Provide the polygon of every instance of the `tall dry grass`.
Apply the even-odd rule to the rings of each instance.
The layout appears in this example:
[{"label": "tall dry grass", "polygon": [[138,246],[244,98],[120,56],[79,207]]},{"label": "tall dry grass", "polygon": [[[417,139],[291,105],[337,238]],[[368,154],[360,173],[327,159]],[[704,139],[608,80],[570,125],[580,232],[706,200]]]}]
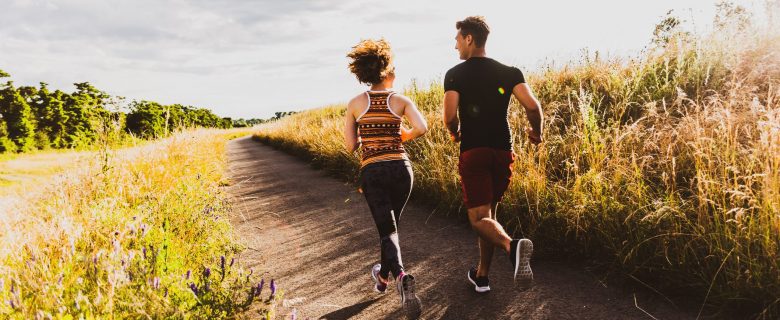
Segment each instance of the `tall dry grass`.
[{"label": "tall dry grass", "polygon": [[15,201],[13,207],[5,207],[0,214],[0,317],[15,319],[126,318],[221,318],[234,317],[254,303],[253,308],[259,304],[266,317],[272,317],[273,303],[279,296],[270,294],[267,284],[260,284],[259,269],[252,274],[233,259],[240,249],[227,218],[229,207],[221,187],[225,182],[225,144],[229,137],[243,133],[236,131],[200,130],[183,132],[162,141],[127,150],[104,149],[88,164],[77,170],[70,171],[35,195],[20,195],[22,201]]},{"label": "tall dry grass", "polygon": [[[529,144],[523,135],[514,136],[516,159],[513,179],[498,216],[511,232],[534,239],[541,251],[567,254],[596,261],[599,265],[618,269],[625,275],[665,295],[684,291],[702,314],[726,310],[746,310],[756,317],[770,318],[780,316],[780,92],[780,39],[776,29],[752,26],[743,22],[737,26],[724,24],[712,35],[698,36],[676,31],[635,59],[605,59],[589,53],[579,61],[545,67],[526,76],[545,110],[545,142],[538,147]],[[415,196],[456,212],[461,200],[457,171],[458,146],[450,142],[441,120],[442,85],[436,81],[425,88],[414,84],[405,90],[427,117],[431,129],[426,136],[406,145],[415,169]],[[318,165],[353,180],[359,167],[356,155],[345,153],[341,131],[344,105],[323,108],[293,115],[263,126],[255,138],[306,157]],[[528,120],[514,101],[509,117],[514,133],[521,133]]]}]

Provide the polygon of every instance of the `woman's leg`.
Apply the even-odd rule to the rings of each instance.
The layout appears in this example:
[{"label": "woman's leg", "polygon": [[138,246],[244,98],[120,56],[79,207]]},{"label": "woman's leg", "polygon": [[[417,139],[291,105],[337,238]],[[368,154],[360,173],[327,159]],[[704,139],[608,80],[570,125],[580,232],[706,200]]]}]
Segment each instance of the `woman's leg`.
[{"label": "woman's leg", "polygon": [[[392,183],[389,187],[390,191],[390,195],[396,227],[400,224],[401,215],[410,195],[413,182],[413,174],[411,166],[408,162],[394,162],[395,165],[392,168]],[[391,271],[396,278],[404,270],[401,258],[400,245],[399,245],[396,232],[395,244],[398,246],[398,265],[391,265]]]},{"label": "woman's leg", "polygon": [[394,183],[390,168],[383,164],[378,164],[364,169],[362,180],[362,189],[378,231],[380,239],[381,261],[381,268],[379,274],[382,278],[388,279],[388,273],[392,270],[394,277],[397,276],[396,271],[403,270],[401,266],[400,248],[398,242],[397,227],[393,205],[391,197],[391,191],[387,186]]}]

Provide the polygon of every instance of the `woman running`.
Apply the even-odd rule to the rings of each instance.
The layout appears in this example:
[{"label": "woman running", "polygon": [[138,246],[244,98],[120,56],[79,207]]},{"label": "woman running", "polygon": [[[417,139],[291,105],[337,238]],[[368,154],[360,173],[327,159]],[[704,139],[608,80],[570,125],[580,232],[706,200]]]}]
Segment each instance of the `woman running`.
[{"label": "woman running", "polygon": [[[395,76],[391,50],[388,41],[381,40],[364,40],[357,44],[347,55],[350,59],[349,68],[359,82],[370,86],[369,90],[361,93],[350,100],[345,116],[345,131],[346,147],[349,152],[353,152],[359,147],[362,154],[360,184],[379,232],[380,244],[380,263],[373,266],[370,274],[374,280],[374,289],[380,293],[384,293],[391,278],[395,280],[402,307],[411,315],[419,316],[421,309],[419,300],[414,292],[414,276],[405,272],[402,261],[398,233],[398,225],[402,212],[411,192],[413,181],[412,167],[402,143],[419,137],[427,132],[427,123],[413,102],[407,97],[392,91]],[[407,119],[412,128],[407,130],[402,124],[402,116]]]}]

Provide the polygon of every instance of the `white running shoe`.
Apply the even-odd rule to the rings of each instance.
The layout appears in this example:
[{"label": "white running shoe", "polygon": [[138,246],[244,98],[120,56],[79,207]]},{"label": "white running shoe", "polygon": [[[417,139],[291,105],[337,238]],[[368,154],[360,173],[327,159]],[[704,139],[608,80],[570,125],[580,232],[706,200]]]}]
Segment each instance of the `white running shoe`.
[{"label": "white running shoe", "polygon": [[380,273],[381,268],[381,264],[377,264],[372,267],[371,274],[371,276],[375,283],[374,287],[373,287],[376,292],[381,293],[385,293],[387,288],[387,283],[384,282],[380,280],[379,271]]},{"label": "white running shoe", "polygon": [[510,258],[514,268],[514,272],[513,275],[516,285],[524,289],[530,288],[533,281],[533,273],[530,265],[530,261],[533,251],[533,244],[531,240],[523,238],[525,239],[513,239],[510,246]]}]

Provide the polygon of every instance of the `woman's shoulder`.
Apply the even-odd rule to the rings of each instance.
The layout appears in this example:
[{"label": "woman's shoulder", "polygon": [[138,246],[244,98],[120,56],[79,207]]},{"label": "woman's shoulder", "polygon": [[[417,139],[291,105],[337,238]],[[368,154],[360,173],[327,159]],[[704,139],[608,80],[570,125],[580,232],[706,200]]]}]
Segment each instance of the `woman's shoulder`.
[{"label": "woman's shoulder", "polygon": [[367,96],[365,92],[360,92],[362,93],[358,94],[349,100],[348,104],[348,108],[355,108],[359,106],[363,106],[364,107],[368,104],[368,100]]},{"label": "woman's shoulder", "polygon": [[400,93],[394,93],[391,97],[391,103],[401,103],[405,105],[408,105],[413,104],[413,101],[408,97]]}]

